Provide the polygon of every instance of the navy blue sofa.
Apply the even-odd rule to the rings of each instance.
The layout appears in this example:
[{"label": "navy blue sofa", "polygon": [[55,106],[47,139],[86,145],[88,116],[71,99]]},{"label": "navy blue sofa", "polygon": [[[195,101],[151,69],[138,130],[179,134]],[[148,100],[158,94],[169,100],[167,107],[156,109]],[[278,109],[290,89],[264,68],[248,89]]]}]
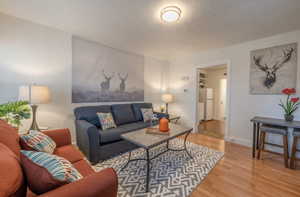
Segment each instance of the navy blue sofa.
[{"label": "navy blue sofa", "polygon": [[[143,121],[143,117],[141,112],[141,108],[153,108],[151,103],[134,103],[130,104],[120,104],[110,105],[90,106],[86,106],[75,108],[74,111],[75,116],[76,136],[77,144],[80,150],[84,153],[91,163],[96,163],[136,148],[136,146],[128,142],[121,139],[121,134],[129,132],[148,127],[149,123]],[[113,128],[103,131],[96,112],[105,112],[103,113],[111,112],[115,121],[117,128]],[[163,113],[157,113],[158,118],[165,117],[169,118],[168,115]]]}]

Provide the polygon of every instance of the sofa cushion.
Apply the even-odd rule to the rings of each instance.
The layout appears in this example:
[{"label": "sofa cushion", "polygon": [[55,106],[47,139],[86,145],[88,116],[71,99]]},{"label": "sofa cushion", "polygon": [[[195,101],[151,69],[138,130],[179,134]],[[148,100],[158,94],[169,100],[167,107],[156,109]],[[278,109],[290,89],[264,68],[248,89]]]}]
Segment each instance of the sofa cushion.
[{"label": "sofa cushion", "polygon": [[0,120],[0,143],[2,143],[8,147],[9,149],[13,151],[18,158],[19,158],[20,154],[20,150],[21,148],[19,142],[19,138],[18,131],[2,120]]},{"label": "sofa cushion", "polygon": [[29,148],[32,150],[43,152],[46,152],[52,154],[54,151],[56,147],[56,143],[48,136],[41,132],[32,130],[28,134],[22,135],[20,137],[21,139],[21,143],[23,147],[28,147],[25,149]]},{"label": "sofa cushion", "polygon": [[135,116],[136,120],[138,121],[142,121],[143,119],[142,113],[141,112],[141,108],[151,108],[152,110],[152,103],[133,103],[132,106]]},{"label": "sofa cushion", "polygon": [[41,194],[49,191],[65,184],[69,183],[74,182],[82,178],[82,176],[73,166],[70,162],[63,158],[57,156],[42,152],[27,151],[21,150],[21,159],[22,165],[26,175],[26,177],[30,190],[37,194]]},{"label": "sofa cushion", "polygon": [[22,169],[20,165],[17,157],[8,147],[1,143],[0,144],[0,196],[2,197],[6,196],[21,197],[25,196],[26,192],[26,184],[24,183],[24,179]]},{"label": "sofa cushion", "polygon": [[116,105],[112,105],[112,110],[115,121],[115,122],[117,125],[121,125],[134,122],[136,121],[132,108],[131,104],[118,104]]},{"label": "sofa cushion", "polygon": [[98,112],[108,113],[111,112],[111,106],[109,105],[101,105],[99,106],[86,106],[75,108],[74,112],[77,120],[85,120],[99,128],[101,127],[101,125],[99,119],[97,115],[97,111]]},{"label": "sofa cushion", "polygon": [[83,159],[84,157],[84,155],[80,152],[78,148],[73,145],[67,145],[55,149],[54,154],[58,156],[62,157],[66,159],[72,163],[76,162]]},{"label": "sofa cushion", "polygon": [[99,130],[100,136],[100,143],[107,143],[120,140],[121,138],[121,134],[131,131],[137,130],[140,129],[145,128],[150,125],[148,124],[150,123],[146,123],[141,121],[139,122],[138,122],[127,124],[122,125],[116,128],[109,129],[104,131],[103,130]]},{"label": "sofa cushion", "polygon": [[95,173],[95,172],[91,166],[86,160],[83,159],[78,161],[74,163],[71,164],[80,172],[80,174],[84,177],[85,177],[94,173]]}]

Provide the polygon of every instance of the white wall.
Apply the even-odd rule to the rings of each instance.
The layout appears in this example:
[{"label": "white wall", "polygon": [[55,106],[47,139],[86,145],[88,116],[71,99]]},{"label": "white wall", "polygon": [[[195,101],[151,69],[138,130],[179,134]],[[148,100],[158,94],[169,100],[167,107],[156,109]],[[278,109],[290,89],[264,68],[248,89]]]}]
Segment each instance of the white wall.
[{"label": "white wall", "polygon": [[161,97],[162,93],[167,91],[168,82],[169,62],[146,57],[145,60],[145,67],[144,71],[145,73],[144,77],[145,81],[145,101],[147,102],[151,102],[153,103],[154,109],[159,110],[159,107],[163,104],[161,100]]},{"label": "white wall", "polygon": [[[195,86],[196,80],[195,69],[204,65],[230,61],[230,72],[229,72],[231,80],[228,80],[228,86],[230,86],[230,116],[228,122],[229,126],[228,137],[237,142],[247,145],[251,145],[252,133],[252,125],[249,120],[256,115],[283,118],[283,112],[278,106],[279,100],[285,97],[278,95],[249,95],[249,78],[250,56],[250,51],[252,50],[290,43],[296,42],[300,43],[300,31],[296,31],[237,45],[230,47],[204,52],[195,53],[185,57],[180,57],[171,62],[169,80],[172,82],[169,87],[171,92],[175,94],[177,102],[170,106],[170,110],[183,116],[183,120],[186,125],[193,126],[195,119],[195,108],[194,101],[196,97],[196,90]],[[295,115],[295,119],[300,121],[300,110],[298,110]],[[187,81],[181,80],[183,76],[189,76],[191,80]],[[184,88],[188,89],[188,93],[183,91]],[[297,85],[299,91],[299,79]],[[298,51],[298,57],[300,57],[299,50]],[[299,71],[298,73],[298,80],[299,78]],[[278,140],[277,138],[272,140]]]},{"label": "white wall", "polygon": [[[18,88],[20,85],[27,84],[34,82],[38,84],[49,86],[52,93],[52,100],[51,104],[39,105],[38,120],[40,126],[48,126],[54,128],[69,128],[74,132],[73,113],[73,108],[80,105],[78,104],[75,105],[71,104],[71,71],[72,67],[71,34],[59,30],[29,22],[6,15],[0,14],[0,103],[17,100],[18,96]],[[166,87],[167,80],[168,62],[145,57],[145,101],[153,102],[160,106],[160,94]],[[28,128],[31,120],[24,122],[23,128]],[[94,106],[100,103],[93,103]]]},{"label": "white wall", "polygon": [[208,69],[207,72],[207,88],[212,88],[214,92],[214,105],[213,112],[214,110],[213,119],[218,120],[224,120],[224,117],[222,117],[221,110],[222,105],[221,104],[221,85],[220,80],[222,79],[226,79],[226,76],[224,76],[224,72],[225,74],[227,70],[227,68],[223,68],[219,69]]}]

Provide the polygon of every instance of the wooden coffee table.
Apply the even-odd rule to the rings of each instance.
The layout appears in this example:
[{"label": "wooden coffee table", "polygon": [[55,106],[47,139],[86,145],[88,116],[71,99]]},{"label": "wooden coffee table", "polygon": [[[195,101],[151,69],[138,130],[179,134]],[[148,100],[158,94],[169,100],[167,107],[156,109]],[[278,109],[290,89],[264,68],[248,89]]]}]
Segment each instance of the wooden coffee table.
[{"label": "wooden coffee table", "polygon": [[[147,166],[146,187],[146,192],[150,191],[149,190],[150,170],[150,162],[155,158],[167,152],[168,151],[185,151],[190,158],[193,159],[191,155],[188,151],[186,145],[186,140],[188,136],[191,132],[193,128],[188,128],[178,125],[170,123],[170,134],[168,135],[146,134],[146,129],[142,129],[131,132],[121,135],[121,138],[130,142],[145,150],[146,152],[146,158],[141,158],[131,159],[131,150],[129,153],[128,160],[126,164],[122,167],[121,171],[125,169],[128,165],[131,162],[135,161],[142,160],[146,161]],[[185,135],[184,141],[182,149],[173,149],[169,147],[169,142],[170,140],[183,135]],[[158,154],[151,158],[149,156],[149,150],[163,143],[166,143],[166,150]]]}]

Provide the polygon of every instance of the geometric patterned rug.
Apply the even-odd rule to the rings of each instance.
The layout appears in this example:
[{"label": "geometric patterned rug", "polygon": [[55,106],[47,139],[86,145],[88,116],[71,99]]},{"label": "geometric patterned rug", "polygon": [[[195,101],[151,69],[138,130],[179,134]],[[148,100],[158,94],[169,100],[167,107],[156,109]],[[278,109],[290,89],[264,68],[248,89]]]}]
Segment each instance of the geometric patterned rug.
[{"label": "geometric patterned rug", "polygon": [[[139,161],[131,162],[124,170],[120,171],[120,170],[128,160],[128,153],[123,154],[95,165],[94,167],[96,171],[98,171],[104,168],[111,167],[115,169],[118,175],[119,184],[118,195],[120,197],[158,197],[162,196],[171,197],[187,197],[208,174],[212,170],[219,160],[223,157],[224,153],[203,146],[197,145],[187,141],[187,150],[192,154],[193,160],[188,156],[185,151],[169,151],[152,160],[151,159],[150,173],[149,192],[145,194],[146,170],[146,161]],[[170,148],[177,149],[182,148],[183,140],[177,138],[170,141]],[[132,151],[132,158],[145,158],[145,150],[140,148]],[[163,144],[150,150],[150,158],[155,155],[165,150],[166,146],[167,145]]]}]

